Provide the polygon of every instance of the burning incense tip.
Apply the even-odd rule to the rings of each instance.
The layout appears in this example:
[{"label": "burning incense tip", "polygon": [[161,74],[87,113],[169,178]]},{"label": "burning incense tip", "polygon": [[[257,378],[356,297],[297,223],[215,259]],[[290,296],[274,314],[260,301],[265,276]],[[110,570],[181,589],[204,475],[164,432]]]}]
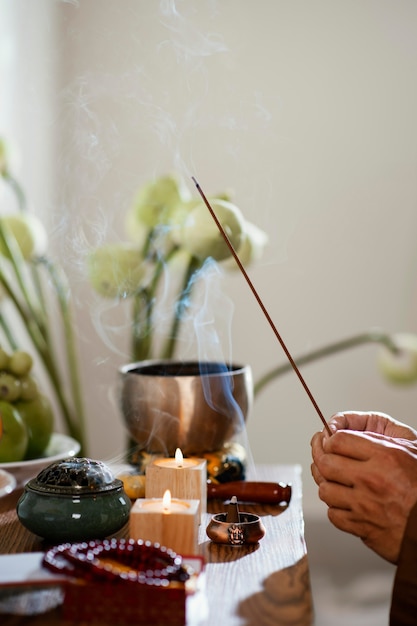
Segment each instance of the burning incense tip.
[{"label": "burning incense tip", "polygon": [[231,523],[238,523],[240,522],[240,518],[237,500],[237,496],[232,496],[232,497],[229,504],[226,517],[226,522]]},{"label": "burning incense tip", "polygon": [[249,286],[273,331],[288,359],[294,371],[297,375],[308,396],[330,437],[332,433],[316,401],[300,372],[294,360],[285,344],[274,323],[253,284],[241,262],[228,237],[200,186],[196,178],[192,175],[192,179],[205,204],[212,216],[216,224]]}]

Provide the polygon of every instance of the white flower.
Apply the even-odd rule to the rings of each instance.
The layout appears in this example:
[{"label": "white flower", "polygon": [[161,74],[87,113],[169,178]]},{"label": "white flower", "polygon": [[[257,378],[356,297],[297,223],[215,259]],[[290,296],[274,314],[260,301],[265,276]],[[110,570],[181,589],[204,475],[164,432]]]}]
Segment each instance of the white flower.
[{"label": "white flower", "polygon": [[169,222],[169,217],[170,213],[179,203],[187,201],[189,197],[186,189],[182,187],[178,180],[173,176],[165,176],[148,183],[140,189],[137,195],[133,206],[130,212],[131,214],[128,219],[130,226],[136,221],[150,228]]},{"label": "white flower", "polygon": [[139,250],[134,245],[123,243],[117,243],[113,244],[109,244],[99,248],[92,252],[88,260],[88,266],[89,278],[94,289],[101,295],[108,298],[123,297],[127,297],[137,293],[146,272],[146,265]]},{"label": "white flower", "polygon": [[413,334],[400,333],[391,335],[391,339],[394,345],[398,348],[397,352],[391,350],[385,346],[381,346],[377,358],[377,362],[379,370],[384,377],[390,382],[405,385],[417,382],[417,336]]},{"label": "white flower", "polygon": [[[199,202],[187,215],[178,232],[176,238],[179,244],[192,255],[202,260],[211,257],[216,261],[221,261],[231,256],[231,252],[207,207],[203,202]],[[210,204],[218,220],[235,250],[239,248],[242,242],[244,234],[244,219],[239,209],[230,202],[218,199],[213,199]]]},{"label": "white flower", "polygon": [[[25,260],[29,260],[43,255],[46,253],[48,241],[47,234],[42,222],[33,214],[26,212],[21,212],[15,214],[5,215],[0,218],[0,225],[6,231],[9,236],[14,237],[22,255]],[[0,240],[0,251],[3,255],[8,256],[4,247]]]},{"label": "white flower", "polygon": [[[255,262],[261,258],[265,247],[268,242],[268,237],[266,233],[251,222],[245,221],[242,242],[239,248],[236,252],[243,266],[247,266]],[[238,269],[238,266],[233,257],[224,261],[223,266],[228,270]]]}]

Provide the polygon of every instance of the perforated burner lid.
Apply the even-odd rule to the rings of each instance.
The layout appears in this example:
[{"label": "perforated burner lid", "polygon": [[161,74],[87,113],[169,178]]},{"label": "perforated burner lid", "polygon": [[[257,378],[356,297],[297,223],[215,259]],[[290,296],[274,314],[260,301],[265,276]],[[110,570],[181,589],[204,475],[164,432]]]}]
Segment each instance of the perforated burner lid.
[{"label": "perforated burner lid", "polygon": [[93,494],[114,489],[123,485],[119,479],[115,479],[112,472],[103,462],[82,457],[72,457],[64,460],[55,462],[43,469],[37,476],[29,482],[27,486],[34,490],[47,493],[67,495],[80,494]]}]

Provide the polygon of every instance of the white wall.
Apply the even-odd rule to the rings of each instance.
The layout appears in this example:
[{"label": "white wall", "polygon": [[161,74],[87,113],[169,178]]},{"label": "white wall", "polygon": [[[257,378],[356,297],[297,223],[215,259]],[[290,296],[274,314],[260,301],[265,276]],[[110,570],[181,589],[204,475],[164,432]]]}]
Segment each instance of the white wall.
[{"label": "white wall", "polygon": [[[129,359],[127,320],[119,313],[116,319],[123,328],[107,342],[92,323],[98,307],[83,274],[84,253],[101,241],[123,237],[122,216],[138,187],[153,176],[176,170],[188,180],[193,173],[208,193],[231,187],[245,215],[267,231],[271,240],[261,264],[250,270],[251,277],[293,355],[377,325],[388,330],[417,332],[416,318],[417,147],[417,4],[412,0],[293,0],[153,1],[140,0],[38,1],[35,8],[22,0],[0,0],[0,10],[11,9],[14,20],[12,34],[21,43],[22,57],[14,67],[20,96],[26,104],[12,107],[6,132],[12,130],[24,148],[22,169],[32,171],[33,146],[58,142],[52,160],[47,152],[34,164],[48,185],[39,190],[38,178],[24,174],[35,202],[50,209],[52,245],[70,275],[76,299],[80,349],[88,411],[92,456],[110,458],[123,450],[124,434],[113,396],[117,366]],[[309,474],[311,435],[322,426],[296,376],[289,374],[269,387],[258,399],[248,423],[251,450],[256,461],[303,463],[306,511],[323,511]],[[366,346],[305,368],[303,374],[325,416],[348,408],[383,410],[417,426],[415,408],[417,389],[399,390],[385,385],[374,368],[375,346]],[[232,346],[234,360],[251,363],[256,377],[285,357],[242,277],[226,277],[224,287],[235,303]],[[28,31],[34,39],[30,47],[21,36]],[[109,321],[111,312],[104,308],[101,320]],[[10,101],[10,90],[2,95]]]}]

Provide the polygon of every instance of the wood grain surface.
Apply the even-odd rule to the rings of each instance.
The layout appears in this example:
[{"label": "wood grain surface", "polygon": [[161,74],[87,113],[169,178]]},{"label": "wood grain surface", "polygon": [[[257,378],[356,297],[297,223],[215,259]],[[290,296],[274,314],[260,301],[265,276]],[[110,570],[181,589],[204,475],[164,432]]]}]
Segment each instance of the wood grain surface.
[{"label": "wood grain surface", "polygon": [[[211,542],[207,536],[206,529],[212,515],[226,510],[225,502],[210,499],[204,520],[200,527],[199,542],[201,553],[205,560],[204,589],[201,606],[187,617],[187,626],[308,626],[313,623],[313,610],[304,532],[301,473],[300,467],[292,465],[256,465],[247,477],[252,480],[282,482],[292,484],[292,497],[289,506],[262,504],[239,503],[240,510],[260,515],[266,530],[265,537],[256,545],[235,547]],[[48,544],[25,529],[20,523],[16,514],[16,505],[21,492],[17,491],[0,499],[0,554],[7,554],[46,550]],[[0,589],[0,622],[3,626],[64,624],[61,619],[59,606],[37,615],[16,615],[2,597]],[[52,595],[41,598],[39,591],[24,602],[38,602],[38,607],[56,601]],[[129,528],[128,523],[116,536],[129,537]]]}]

